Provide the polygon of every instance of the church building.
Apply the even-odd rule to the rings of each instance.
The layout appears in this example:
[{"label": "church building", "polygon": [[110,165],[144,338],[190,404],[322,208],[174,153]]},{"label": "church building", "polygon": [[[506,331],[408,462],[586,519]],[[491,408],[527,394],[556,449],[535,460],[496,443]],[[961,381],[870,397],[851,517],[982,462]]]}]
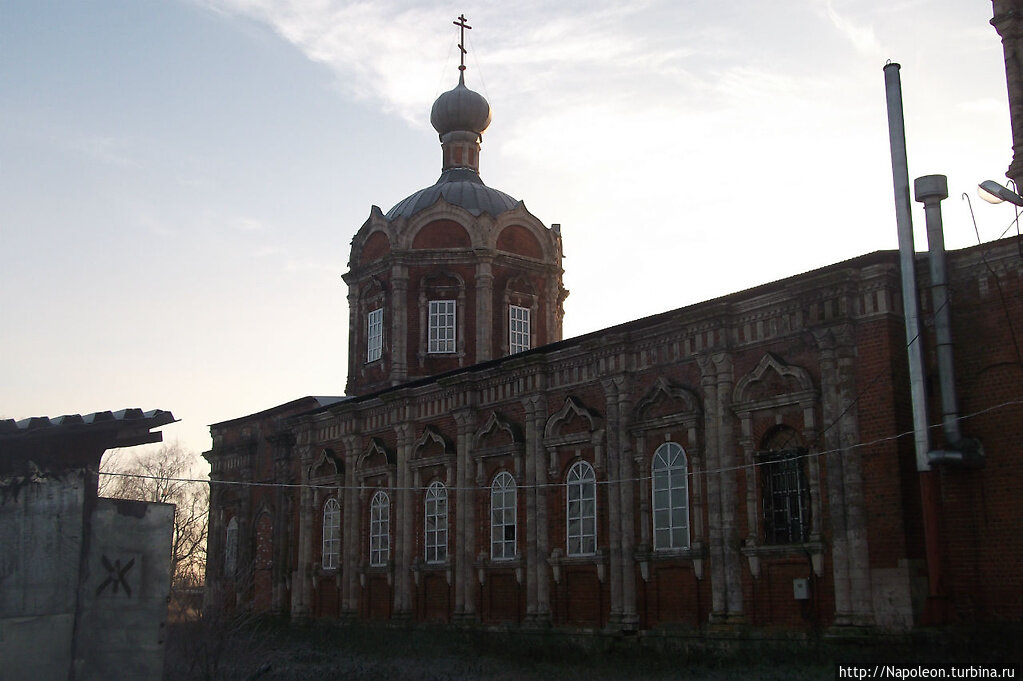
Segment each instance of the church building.
[{"label": "church building", "polygon": [[[212,426],[211,491],[207,584],[209,602],[300,619],[378,620],[615,631],[752,627],[797,631],[906,630],[928,623],[988,621],[1023,617],[1022,539],[1017,510],[1023,487],[1023,370],[1017,336],[1023,332],[1023,248],[1017,236],[947,254],[961,430],[983,446],[977,460],[933,464],[939,495],[936,515],[927,513],[915,457],[898,252],[880,251],[762,286],[569,339],[562,339],[564,289],[560,226],[546,225],[510,195],[485,185],[480,176],[481,140],[492,118],[487,99],[467,87],[463,64],[456,87],[437,98],[430,116],[443,152],[440,178],[384,212],[375,206],[352,240],[347,283],[350,323],[348,380],[344,397],[306,397]],[[924,324],[928,394],[937,392],[933,329]],[[927,259],[917,261],[924,316],[930,315]],[[939,533],[940,561],[928,560],[924,531]],[[956,446],[935,430],[935,449]]]}]

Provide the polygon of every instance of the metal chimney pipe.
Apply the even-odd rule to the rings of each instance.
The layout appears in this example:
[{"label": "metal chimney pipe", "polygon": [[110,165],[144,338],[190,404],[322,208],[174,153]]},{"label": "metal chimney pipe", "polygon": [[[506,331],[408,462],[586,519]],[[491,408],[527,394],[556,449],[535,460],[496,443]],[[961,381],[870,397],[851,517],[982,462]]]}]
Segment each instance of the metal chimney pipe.
[{"label": "metal chimney pipe", "polygon": [[906,332],[917,471],[931,470],[928,458],[929,440],[926,399],[915,270],[915,256],[904,120],[902,104],[900,65],[896,63],[889,63],[884,68],[898,238],[900,258],[902,293]]},{"label": "metal chimney pipe", "polygon": [[943,236],[943,228],[940,202],[948,196],[946,175],[931,175],[918,178],[914,182],[915,200],[924,204],[929,252],[929,260],[934,322],[940,387],[943,427],[947,447],[956,447],[961,439],[955,384],[948,289],[947,261]]}]

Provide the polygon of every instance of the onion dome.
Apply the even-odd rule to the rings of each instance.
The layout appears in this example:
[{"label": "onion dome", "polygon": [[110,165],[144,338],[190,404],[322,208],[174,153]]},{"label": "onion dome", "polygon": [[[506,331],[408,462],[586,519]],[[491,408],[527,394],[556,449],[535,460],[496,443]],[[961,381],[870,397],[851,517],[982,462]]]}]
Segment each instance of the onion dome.
[{"label": "onion dome", "polygon": [[432,107],[431,122],[439,134],[442,148],[442,173],[436,183],[409,196],[391,208],[386,214],[388,221],[400,217],[407,218],[433,205],[441,198],[453,205],[458,206],[477,216],[485,213],[495,217],[517,206],[520,202],[507,194],[485,185],[479,175],[479,157],[482,132],[487,129],[491,121],[491,109],[485,97],[465,87],[464,72],[459,74],[459,82],[455,88],[440,95]]},{"label": "onion dome", "polygon": [[433,105],[431,113],[431,123],[442,139],[449,133],[463,131],[472,132],[479,135],[487,128],[491,121],[491,110],[488,102],[483,96],[465,86],[464,72],[460,72],[458,86],[440,95]]}]

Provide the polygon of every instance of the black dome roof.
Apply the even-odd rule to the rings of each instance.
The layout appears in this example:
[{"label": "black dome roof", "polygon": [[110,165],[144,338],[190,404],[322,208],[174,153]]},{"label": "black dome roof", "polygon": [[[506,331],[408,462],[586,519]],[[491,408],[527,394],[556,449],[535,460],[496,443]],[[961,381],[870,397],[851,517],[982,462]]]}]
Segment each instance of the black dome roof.
[{"label": "black dome roof", "polygon": [[389,221],[399,217],[409,218],[420,211],[434,205],[441,196],[449,203],[461,207],[476,216],[485,213],[495,217],[517,206],[520,202],[501,191],[485,186],[478,173],[468,168],[452,168],[444,171],[434,185],[420,190],[399,202],[386,213],[386,217]]}]

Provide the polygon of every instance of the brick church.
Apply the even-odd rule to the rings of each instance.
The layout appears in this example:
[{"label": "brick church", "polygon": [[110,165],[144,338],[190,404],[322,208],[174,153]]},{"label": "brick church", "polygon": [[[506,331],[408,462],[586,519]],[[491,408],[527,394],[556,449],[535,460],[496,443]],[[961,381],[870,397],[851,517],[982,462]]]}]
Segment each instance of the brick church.
[{"label": "brick church", "polygon": [[[963,434],[982,446],[962,461],[938,457],[921,471],[915,452],[899,252],[878,251],[794,277],[567,340],[563,339],[562,243],[558,224],[547,226],[510,195],[485,185],[479,174],[482,135],[492,120],[489,103],[466,85],[463,65],[457,86],[436,99],[430,119],[441,140],[440,179],[384,212],[375,206],[353,239],[347,274],[350,325],[345,397],[307,397],[211,426],[211,500],[207,584],[210,601],[300,619],[386,620],[621,631],[747,627],[799,630],[906,630],[925,624],[1023,618],[1023,543],[1017,507],[1023,495],[1023,298],[1023,244],[1016,236],[947,254],[958,423]],[[929,263],[922,253],[916,263],[921,310],[930,447],[937,452],[957,451],[941,425]]]}]

